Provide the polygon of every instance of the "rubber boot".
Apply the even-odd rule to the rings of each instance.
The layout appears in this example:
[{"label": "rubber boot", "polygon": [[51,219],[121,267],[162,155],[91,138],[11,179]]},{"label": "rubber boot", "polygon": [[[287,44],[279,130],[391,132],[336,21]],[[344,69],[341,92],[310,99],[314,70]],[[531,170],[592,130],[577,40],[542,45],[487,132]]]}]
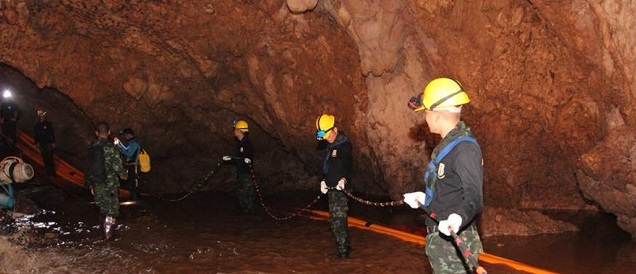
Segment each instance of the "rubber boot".
[{"label": "rubber boot", "polygon": [[110,240],[112,238],[115,228],[116,219],[115,218],[110,216],[106,216],[104,220],[103,228],[104,230],[104,237],[106,241]]},{"label": "rubber boot", "polygon": [[349,257],[349,254],[351,249],[349,244],[347,241],[347,243],[339,245],[338,246],[338,252],[337,257],[343,259],[345,259]]}]

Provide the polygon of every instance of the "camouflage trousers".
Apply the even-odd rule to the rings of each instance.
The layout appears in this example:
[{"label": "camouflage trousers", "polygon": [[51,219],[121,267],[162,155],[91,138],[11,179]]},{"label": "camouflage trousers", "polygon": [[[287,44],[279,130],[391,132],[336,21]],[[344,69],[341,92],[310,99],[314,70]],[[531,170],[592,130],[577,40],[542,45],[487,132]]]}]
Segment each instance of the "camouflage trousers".
[{"label": "camouflage trousers", "polygon": [[[450,274],[465,273],[473,273],[472,269],[476,267],[470,264],[469,260],[465,259],[461,252],[455,245],[452,237],[444,235],[438,232],[427,234],[426,241],[426,253],[432,268],[435,274],[446,273]],[[468,228],[460,233],[459,235],[470,251],[471,255],[476,259],[478,259],[478,254],[483,252],[482,242],[476,229],[472,228]]]},{"label": "camouflage trousers", "polygon": [[349,251],[348,224],[348,197],[341,191],[329,190],[328,194],[329,204],[329,219],[332,232],[336,238],[337,250],[339,254],[347,254]]},{"label": "camouflage trousers", "polygon": [[255,207],[256,195],[253,183],[250,174],[238,174],[238,193],[239,203],[241,207],[242,212],[246,214],[255,214],[256,212]]},{"label": "camouflage trousers", "polygon": [[109,182],[105,184],[98,184],[93,187],[95,204],[96,203],[100,210],[101,214],[114,217],[119,217],[119,210],[118,181],[115,185]]}]

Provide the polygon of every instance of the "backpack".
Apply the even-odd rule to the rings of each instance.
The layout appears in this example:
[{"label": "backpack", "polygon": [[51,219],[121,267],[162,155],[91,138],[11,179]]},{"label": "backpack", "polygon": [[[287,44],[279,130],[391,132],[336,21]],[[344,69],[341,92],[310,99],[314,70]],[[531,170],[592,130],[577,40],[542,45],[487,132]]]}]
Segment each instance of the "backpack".
[{"label": "backpack", "polygon": [[148,173],[151,169],[151,162],[149,154],[144,150],[146,149],[142,149],[140,153],[138,154],[139,166],[139,170],[144,173]]},{"label": "backpack", "polygon": [[104,150],[104,146],[99,144],[100,143],[95,143],[88,148],[88,150],[85,164],[84,175],[85,181],[90,185],[100,184],[104,184],[107,180],[107,176],[105,159]]}]

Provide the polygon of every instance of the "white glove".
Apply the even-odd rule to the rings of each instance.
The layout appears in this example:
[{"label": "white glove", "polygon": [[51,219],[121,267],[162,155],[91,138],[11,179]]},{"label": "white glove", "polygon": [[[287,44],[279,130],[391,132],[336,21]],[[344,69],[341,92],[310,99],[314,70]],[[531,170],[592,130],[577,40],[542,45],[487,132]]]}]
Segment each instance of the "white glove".
[{"label": "white glove", "polygon": [[250,164],[251,163],[251,159],[249,158],[245,158],[244,161],[246,164]]},{"label": "white glove", "polygon": [[451,236],[451,230],[455,232],[456,233],[458,232],[461,226],[462,222],[462,217],[455,213],[453,213],[449,215],[448,219],[439,222],[438,229],[440,232],[447,236]]},{"label": "white glove", "polygon": [[426,194],[422,192],[411,192],[413,193],[409,193],[403,194],[404,200],[404,202],[408,204],[411,207],[415,209],[419,208],[424,202],[426,198]]},{"label": "white glove", "polygon": [[222,159],[224,161],[230,161],[232,158],[229,156],[223,156]]},{"label": "white glove", "polygon": [[337,190],[344,190],[345,186],[346,180],[345,178],[341,178],[338,182],[337,186],[336,187]]},{"label": "white glove", "polygon": [[328,188],[325,181],[323,179],[320,184],[320,190],[322,194],[326,194],[328,192]]}]

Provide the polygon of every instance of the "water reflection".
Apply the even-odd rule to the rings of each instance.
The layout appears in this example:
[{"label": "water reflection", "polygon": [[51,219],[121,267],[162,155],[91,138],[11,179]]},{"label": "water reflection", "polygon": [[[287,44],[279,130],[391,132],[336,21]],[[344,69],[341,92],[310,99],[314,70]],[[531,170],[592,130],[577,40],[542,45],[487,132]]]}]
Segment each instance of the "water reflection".
[{"label": "water reflection", "polygon": [[[236,198],[223,193],[198,193],[190,199],[176,203],[148,199],[141,205],[123,207],[114,241],[104,242],[101,237],[98,215],[95,206],[88,206],[91,197],[81,197],[20,220],[21,225],[32,225],[36,230],[59,233],[56,244],[47,247],[51,252],[64,255],[56,259],[61,264],[50,268],[62,267],[73,268],[72,273],[172,273],[176,272],[195,273],[223,272],[228,273],[262,272],[275,273],[303,272],[322,273],[328,270],[350,273],[386,272],[407,272],[411,269],[420,273],[429,270],[423,248],[370,232],[352,231],[353,256],[347,262],[333,261],[333,241],[327,223],[301,218],[284,221],[273,220],[263,213],[258,216],[240,216]],[[549,212],[553,217],[574,223],[581,228],[581,232],[527,237],[491,237],[483,239],[486,252],[561,273],[629,273],[636,265],[636,249],[628,234],[618,229],[611,215],[564,212]],[[414,233],[424,235],[422,215],[406,207],[374,208],[351,201],[351,215]],[[293,193],[266,197],[265,202],[275,209],[292,212],[314,198],[315,193]],[[523,273],[495,265],[488,266],[490,273]],[[326,199],[321,199],[313,208],[326,209]],[[399,254],[398,259],[390,254]]]}]

